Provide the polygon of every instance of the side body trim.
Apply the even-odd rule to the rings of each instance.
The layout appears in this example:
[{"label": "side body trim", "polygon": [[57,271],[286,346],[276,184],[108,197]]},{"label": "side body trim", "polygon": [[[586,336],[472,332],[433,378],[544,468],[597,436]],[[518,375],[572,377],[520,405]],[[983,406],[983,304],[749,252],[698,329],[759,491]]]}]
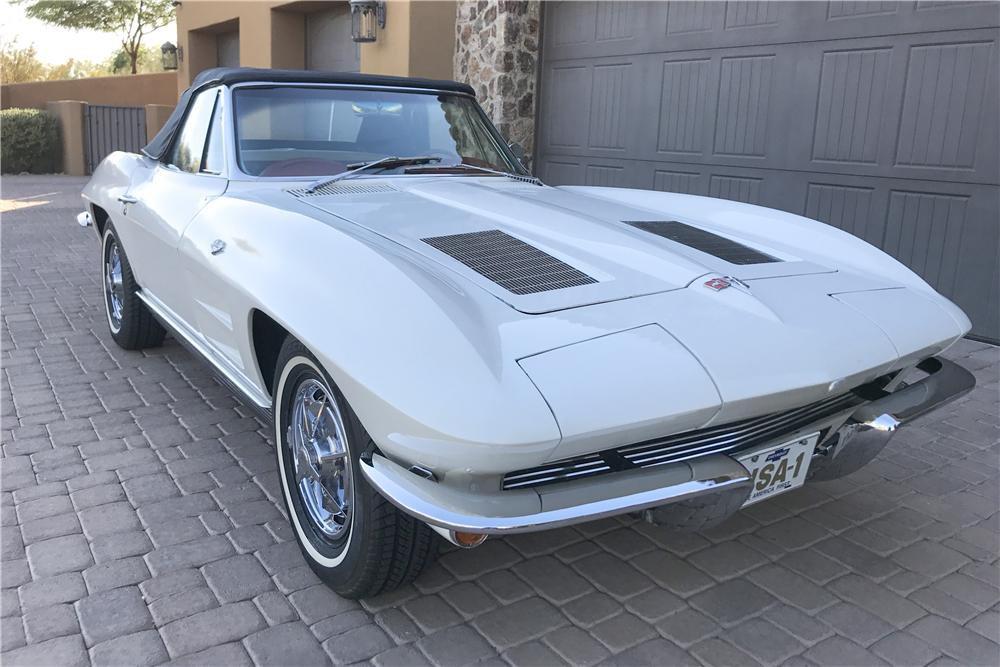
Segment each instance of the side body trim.
[{"label": "side body trim", "polygon": [[200,336],[178,317],[166,306],[146,290],[138,290],[137,295],[166,329],[183,345],[208,364],[223,383],[241,397],[256,414],[268,424],[272,422],[271,399],[257,388],[239,371],[226,361],[213,354],[210,347],[202,340]]}]

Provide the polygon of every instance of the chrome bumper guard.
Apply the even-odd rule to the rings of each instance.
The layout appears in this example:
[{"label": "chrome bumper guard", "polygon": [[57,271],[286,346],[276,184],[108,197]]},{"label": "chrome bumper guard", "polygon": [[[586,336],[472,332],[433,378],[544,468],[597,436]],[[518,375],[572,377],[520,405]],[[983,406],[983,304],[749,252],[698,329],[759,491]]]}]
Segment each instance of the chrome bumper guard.
[{"label": "chrome bumper guard", "polygon": [[916,367],[927,375],[920,380],[891,391],[866,386],[855,390],[855,394],[866,402],[857,408],[846,423],[818,449],[820,456],[814,456],[810,478],[816,481],[834,479],[856,471],[874,459],[889,443],[900,428],[916,418],[960,397],[975,387],[975,377],[964,368],[945,359],[929,358]]},{"label": "chrome bumper guard", "polygon": [[[361,459],[361,472],[378,492],[402,510],[432,526],[448,531],[481,534],[505,534],[536,531],[595,520],[659,506],[703,495],[723,492],[750,485],[749,473],[739,462],[723,454],[715,454],[652,468],[537,488],[517,489],[487,493],[460,490],[417,475],[376,452],[369,460]],[[965,394],[975,386],[975,377],[962,367],[945,359],[931,358],[917,365],[927,376],[894,392],[880,390],[868,391],[860,397],[867,402],[851,412],[847,426],[855,437],[865,432],[886,441],[899,426]]]},{"label": "chrome bumper guard", "polygon": [[729,457],[718,455],[692,462],[639,471],[635,474],[569,483],[537,490],[530,489],[481,494],[459,491],[416,475],[376,453],[370,463],[362,460],[361,469],[366,478],[380,493],[403,511],[433,526],[456,532],[486,534],[505,534],[543,530],[641,510],[706,494],[719,492],[749,484],[749,474],[744,467]]},{"label": "chrome bumper guard", "polygon": [[976,383],[975,376],[960,365],[943,358],[931,357],[916,366],[927,376],[892,393],[881,390],[861,390],[856,393],[867,402],[852,413],[852,420],[877,430],[890,432],[902,425],[964,395],[973,389]]}]

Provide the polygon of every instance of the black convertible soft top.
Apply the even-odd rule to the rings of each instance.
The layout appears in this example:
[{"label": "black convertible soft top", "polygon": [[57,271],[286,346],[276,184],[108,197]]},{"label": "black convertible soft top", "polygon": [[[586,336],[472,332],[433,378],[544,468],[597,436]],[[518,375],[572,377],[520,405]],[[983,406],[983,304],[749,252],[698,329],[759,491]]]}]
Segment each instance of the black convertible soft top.
[{"label": "black convertible soft top", "polygon": [[249,68],[215,68],[202,71],[196,76],[191,86],[182,93],[175,108],[164,125],[151,141],[142,150],[143,154],[158,160],[165,154],[195,94],[204,89],[219,85],[250,82],[313,83],[383,86],[447,91],[474,95],[474,91],[469,85],[453,81],[377,75],[306,70],[292,70]]}]

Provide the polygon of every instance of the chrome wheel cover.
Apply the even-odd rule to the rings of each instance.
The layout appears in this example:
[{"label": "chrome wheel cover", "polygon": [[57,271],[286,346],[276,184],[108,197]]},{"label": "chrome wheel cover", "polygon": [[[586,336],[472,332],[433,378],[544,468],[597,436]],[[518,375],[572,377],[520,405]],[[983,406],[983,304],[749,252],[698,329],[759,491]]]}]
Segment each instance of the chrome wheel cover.
[{"label": "chrome wheel cover", "polygon": [[122,320],[124,295],[121,252],[117,243],[112,237],[108,242],[104,265],[104,274],[105,290],[108,314],[112,327],[116,332],[120,329]]},{"label": "chrome wheel cover", "polygon": [[314,526],[325,538],[334,539],[346,533],[351,521],[353,505],[353,492],[352,475],[343,421],[337,404],[328,388],[318,380],[310,378],[303,381],[297,388],[291,408],[287,439],[291,455],[295,481],[303,508]]}]

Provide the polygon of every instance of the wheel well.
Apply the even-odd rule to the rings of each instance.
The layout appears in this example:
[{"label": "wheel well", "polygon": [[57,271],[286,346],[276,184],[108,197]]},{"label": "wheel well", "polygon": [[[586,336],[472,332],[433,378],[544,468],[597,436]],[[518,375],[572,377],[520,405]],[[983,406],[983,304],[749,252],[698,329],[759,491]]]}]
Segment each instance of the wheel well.
[{"label": "wheel well", "polygon": [[268,393],[273,393],[274,376],[276,363],[284,340],[289,334],[282,326],[265,313],[255,309],[252,313],[251,329],[252,335],[252,345],[261,375]]},{"label": "wheel well", "polygon": [[109,217],[107,212],[102,208],[96,205],[92,205],[92,215],[94,223],[99,236],[103,236],[106,223]]}]

